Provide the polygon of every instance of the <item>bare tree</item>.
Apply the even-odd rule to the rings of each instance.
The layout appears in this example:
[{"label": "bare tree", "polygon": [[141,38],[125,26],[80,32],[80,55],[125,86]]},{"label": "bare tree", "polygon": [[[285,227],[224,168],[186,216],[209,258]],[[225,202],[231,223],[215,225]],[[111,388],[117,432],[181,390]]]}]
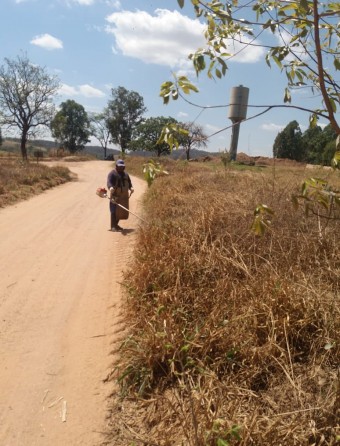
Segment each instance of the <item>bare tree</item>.
[{"label": "bare tree", "polygon": [[90,117],[90,123],[91,135],[95,137],[99,142],[104,151],[104,160],[107,155],[107,147],[110,140],[110,134],[109,125],[110,113],[108,108],[104,108],[103,112],[98,114],[92,114]]},{"label": "bare tree", "polygon": [[0,94],[1,124],[7,126],[7,128],[15,128],[19,129],[21,142],[20,146],[23,159],[27,160],[27,153],[26,144],[29,137],[34,136],[40,131],[42,127],[49,127],[52,118],[54,114],[54,106],[52,99],[57,92],[60,86],[59,80],[56,76],[52,76],[47,73],[46,69],[31,63],[27,56],[24,54],[14,59],[5,58],[4,63],[0,68]]},{"label": "bare tree", "polygon": [[190,149],[198,149],[202,147],[205,148],[207,147],[207,141],[208,139],[203,130],[203,128],[201,125],[190,122],[191,123],[185,123],[181,124],[181,127],[189,132],[185,135],[180,137],[180,143],[186,151],[186,157],[189,162],[190,156]]}]

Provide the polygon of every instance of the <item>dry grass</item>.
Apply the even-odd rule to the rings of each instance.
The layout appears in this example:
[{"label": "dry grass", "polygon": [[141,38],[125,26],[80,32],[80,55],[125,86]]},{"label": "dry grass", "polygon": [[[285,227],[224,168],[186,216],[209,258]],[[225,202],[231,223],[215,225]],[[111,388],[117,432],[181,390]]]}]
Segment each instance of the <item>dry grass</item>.
[{"label": "dry grass", "polygon": [[48,167],[42,164],[34,162],[23,162],[16,156],[0,157],[0,207],[4,207],[22,200],[24,200],[45,190],[66,182],[72,180],[71,172],[67,168],[60,166],[52,167]]},{"label": "dry grass", "polygon": [[[151,223],[140,230],[134,260],[125,276],[127,336],[120,348],[120,361],[112,376],[120,380],[122,399],[115,401],[114,411],[121,410],[113,419],[112,438],[108,443],[114,445],[203,446],[218,445],[335,445],[339,439],[339,315],[340,256],[338,244],[339,220],[322,221],[293,210],[290,197],[307,175],[305,171],[295,167],[265,170],[261,172],[224,170],[217,163],[195,164],[167,162],[170,175],[158,179],[149,190],[145,202],[145,218]],[[271,227],[263,237],[257,237],[250,231],[255,205],[264,203],[276,210]],[[334,173],[322,171],[330,181],[339,187],[339,177]]]}]

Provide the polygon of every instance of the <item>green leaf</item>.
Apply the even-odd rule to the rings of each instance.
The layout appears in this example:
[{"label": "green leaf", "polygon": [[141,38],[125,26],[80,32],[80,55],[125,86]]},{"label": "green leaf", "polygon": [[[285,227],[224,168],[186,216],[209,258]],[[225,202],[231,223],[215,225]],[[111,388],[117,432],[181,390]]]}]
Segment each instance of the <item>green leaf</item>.
[{"label": "green leaf", "polygon": [[282,64],[278,57],[273,55],[272,54],[272,59],[273,59],[280,69],[282,69]]},{"label": "green leaf", "polygon": [[239,441],[241,440],[241,436],[239,434],[240,428],[241,427],[237,425],[233,425],[231,429],[231,435]]},{"label": "green leaf", "polygon": [[336,151],[333,158],[331,162],[332,167],[335,169],[340,169],[340,151]]},{"label": "green leaf", "polygon": [[220,438],[218,438],[217,441],[217,446],[229,446],[229,442]]},{"label": "green leaf", "polygon": [[308,1],[306,0],[300,0],[299,3],[299,9],[306,13],[307,12],[309,8]]},{"label": "green leaf", "polygon": [[332,109],[332,110],[335,114],[337,109],[336,104],[333,98],[331,97],[329,97],[329,101],[331,105]]},{"label": "green leaf", "polygon": [[177,0],[178,4],[181,9],[184,7],[184,0]]},{"label": "green leaf", "polygon": [[290,103],[291,101],[291,97],[290,90],[287,88],[285,88],[284,103],[288,103],[286,102]]},{"label": "green leaf", "polygon": [[188,344],[184,345],[181,349],[181,351],[185,351],[185,352],[189,350],[190,346],[191,345]]},{"label": "green leaf", "polygon": [[317,126],[318,120],[318,116],[316,114],[312,114],[309,118],[309,122],[310,128],[315,128]]}]

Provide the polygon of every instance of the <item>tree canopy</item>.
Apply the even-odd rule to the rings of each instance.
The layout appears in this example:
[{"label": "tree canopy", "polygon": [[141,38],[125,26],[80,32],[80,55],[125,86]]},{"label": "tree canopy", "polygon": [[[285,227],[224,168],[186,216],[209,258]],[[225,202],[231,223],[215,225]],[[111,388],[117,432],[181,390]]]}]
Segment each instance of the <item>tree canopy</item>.
[{"label": "tree canopy", "polygon": [[[270,68],[273,64],[286,74],[287,86],[283,94],[283,104],[253,105],[259,107],[264,107],[264,112],[276,107],[295,107],[310,113],[310,125],[316,125],[319,117],[327,119],[336,133],[340,135],[340,128],[336,118],[336,111],[340,101],[340,86],[331,74],[340,69],[339,55],[340,45],[340,33],[337,18],[339,11],[339,4],[333,1],[301,0],[291,2],[265,1],[261,0],[224,2],[215,0],[209,1],[191,0],[192,6],[197,17],[206,21],[206,46],[189,55],[197,75],[205,71],[210,78],[220,78],[227,73],[229,59],[235,56],[234,43],[238,45],[241,51],[248,47],[262,46],[266,51],[265,60]],[[162,83],[160,94],[165,104],[171,99],[177,100],[183,94],[198,91],[197,87],[185,76],[174,76],[175,80]],[[313,110],[291,105],[291,90],[299,88],[309,88],[312,93],[321,97],[320,107]],[[184,8],[185,0],[177,0],[180,7]],[[265,44],[260,40],[265,37]]]},{"label": "tree canopy", "polygon": [[287,125],[284,130],[279,133],[275,139],[273,149],[273,153],[274,157],[281,158],[286,158],[298,161],[302,161],[304,159],[304,155],[302,141],[302,135],[300,127],[297,121],[295,120]]},{"label": "tree canopy", "polygon": [[335,151],[335,147],[336,133],[333,129],[330,124],[323,129],[319,126],[312,128],[307,129],[302,136],[302,143],[304,147],[305,153],[305,157],[307,162],[313,164],[325,164],[330,165],[331,160],[334,155]]},{"label": "tree canopy", "polygon": [[91,135],[89,118],[83,106],[72,100],[67,100],[61,104],[60,109],[56,114],[51,123],[51,129],[52,135],[61,146],[73,153],[83,150]]},{"label": "tree canopy", "polygon": [[147,110],[145,106],[143,97],[134,91],[129,91],[120,85],[119,87],[111,90],[112,98],[108,103],[108,108],[110,116],[108,122],[108,126],[111,136],[111,141],[121,147],[121,151],[123,152],[127,149],[132,138],[132,134],[135,129],[142,121],[143,115]]},{"label": "tree canopy", "polygon": [[177,123],[176,119],[169,117],[165,117],[162,116],[158,117],[152,117],[148,118],[137,126],[133,133],[133,138],[129,145],[129,149],[134,151],[138,150],[142,150],[154,152],[159,156],[170,153],[169,145],[164,142],[158,142],[164,126]]},{"label": "tree canopy", "polygon": [[27,152],[26,145],[27,141],[30,136],[35,136],[41,131],[43,127],[49,127],[55,108],[52,100],[60,85],[59,80],[56,76],[52,76],[47,73],[46,69],[31,63],[26,55],[21,55],[14,59],[5,58],[4,63],[0,68],[0,111],[1,109],[0,121],[1,125],[19,130],[21,142],[20,146],[23,159],[27,159]]},{"label": "tree canopy", "polygon": [[307,128],[302,134],[298,121],[292,121],[278,134],[274,142],[273,149],[273,153],[274,157],[293,159],[299,161],[304,161],[311,164],[331,165],[331,162],[335,154],[336,148],[336,133],[333,129],[330,124],[323,129],[319,126]]}]

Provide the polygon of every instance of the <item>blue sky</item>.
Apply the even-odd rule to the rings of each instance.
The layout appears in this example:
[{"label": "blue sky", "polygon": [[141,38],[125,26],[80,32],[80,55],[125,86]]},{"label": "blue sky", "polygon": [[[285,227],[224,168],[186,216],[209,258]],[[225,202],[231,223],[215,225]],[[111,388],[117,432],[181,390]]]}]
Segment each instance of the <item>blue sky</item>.
[{"label": "blue sky", "polygon": [[[0,64],[5,57],[13,59],[24,50],[31,62],[44,67],[52,74],[57,74],[62,85],[56,104],[72,99],[83,105],[88,112],[101,112],[111,97],[111,89],[120,86],[137,92],[141,95],[148,110],[146,116],[171,116],[181,121],[201,124],[208,136],[218,133],[209,138],[208,151],[230,150],[231,129],[220,131],[232,123],[227,117],[231,87],[243,85],[249,88],[249,105],[262,105],[283,104],[285,77],[274,65],[270,70],[264,60],[264,50],[254,47],[228,62],[229,69],[225,77],[216,81],[208,79],[204,73],[196,80],[186,55],[203,45],[203,25],[194,18],[190,0],[183,11],[179,8],[176,0],[6,0],[1,0],[0,7],[1,26],[0,31]],[[291,121],[297,119],[303,132],[308,126],[308,114],[297,110],[278,108],[257,118],[241,123],[238,151],[254,156],[272,156],[272,146],[277,133]],[[164,106],[159,94],[162,82],[172,79],[172,72],[178,72],[191,76],[200,90],[200,94],[192,94],[186,98],[192,103],[203,106],[219,106],[203,110],[180,99]],[[292,94],[292,104],[309,108],[320,106],[320,98],[314,98],[308,90]],[[261,109],[249,107],[247,117],[257,114]]]}]

